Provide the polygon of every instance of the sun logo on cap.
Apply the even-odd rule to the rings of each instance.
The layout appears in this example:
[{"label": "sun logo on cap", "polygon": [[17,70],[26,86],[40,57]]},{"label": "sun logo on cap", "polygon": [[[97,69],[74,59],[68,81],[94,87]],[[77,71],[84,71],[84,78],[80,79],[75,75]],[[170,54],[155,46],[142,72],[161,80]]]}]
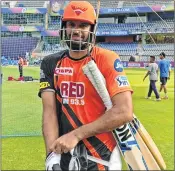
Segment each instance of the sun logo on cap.
[{"label": "sun logo on cap", "polygon": [[73,5],[71,6],[73,10],[76,14],[77,15],[79,16],[80,14],[85,12],[88,8],[84,8],[80,7],[77,6],[77,7]]}]

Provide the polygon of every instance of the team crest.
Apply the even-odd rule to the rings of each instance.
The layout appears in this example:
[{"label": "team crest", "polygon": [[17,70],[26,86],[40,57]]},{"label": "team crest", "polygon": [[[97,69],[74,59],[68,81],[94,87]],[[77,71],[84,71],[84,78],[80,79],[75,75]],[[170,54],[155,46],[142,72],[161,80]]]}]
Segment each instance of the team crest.
[{"label": "team crest", "polygon": [[79,16],[80,14],[85,12],[87,9],[88,8],[85,8],[77,7],[73,5],[71,6],[74,11],[76,14],[77,15]]}]

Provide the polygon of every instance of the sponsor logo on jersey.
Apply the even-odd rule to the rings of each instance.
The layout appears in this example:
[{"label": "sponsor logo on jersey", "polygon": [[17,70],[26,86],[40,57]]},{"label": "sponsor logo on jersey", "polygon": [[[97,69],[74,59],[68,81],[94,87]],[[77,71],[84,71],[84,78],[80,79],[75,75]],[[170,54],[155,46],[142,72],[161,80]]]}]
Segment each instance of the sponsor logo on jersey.
[{"label": "sponsor logo on jersey", "polygon": [[62,83],[61,81],[60,90],[61,96],[64,98],[83,98],[85,94],[85,87],[84,83],[80,82],[73,82],[63,81]]},{"label": "sponsor logo on jersey", "polygon": [[55,68],[55,70],[54,74],[59,75],[73,75],[73,68],[67,67],[62,67],[58,68]]},{"label": "sponsor logo on jersey", "polygon": [[121,76],[122,75],[116,77],[117,84],[118,82],[118,87],[122,87],[129,86],[129,82],[126,76],[123,75]]},{"label": "sponsor logo on jersey", "polygon": [[123,70],[123,65],[121,61],[119,60],[121,59],[116,59],[114,63],[114,69],[118,72],[122,72]]},{"label": "sponsor logo on jersey", "polygon": [[61,83],[60,88],[60,92],[63,100],[63,104],[67,104],[79,106],[85,105],[85,102],[83,98],[84,98],[85,94],[85,87],[84,83],[80,82],[74,82],[64,81],[62,82]]},{"label": "sponsor logo on jersey", "polygon": [[40,85],[40,89],[46,88],[50,86],[51,85],[47,82],[41,82]]}]

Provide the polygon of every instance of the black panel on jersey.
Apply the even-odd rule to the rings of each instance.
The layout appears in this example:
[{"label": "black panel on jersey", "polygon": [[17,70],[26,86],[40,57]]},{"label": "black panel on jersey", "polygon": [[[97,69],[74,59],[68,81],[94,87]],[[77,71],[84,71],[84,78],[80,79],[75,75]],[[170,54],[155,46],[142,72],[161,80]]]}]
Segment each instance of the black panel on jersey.
[{"label": "black panel on jersey", "polygon": [[[66,116],[66,115],[62,110],[60,115],[60,113],[58,114],[59,116],[58,115],[59,121],[59,136],[61,136],[75,129],[73,127]],[[64,127],[63,125],[64,123]]]},{"label": "black panel on jersey", "polygon": [[54,91],[54,71],[59,60],[63,58],[68,51],[66,50],[53,54],[49,55],[43,58],[40,69],[41,69],[42,73],[43,72],[41,77],[40,78],[40,84],[42,84],[44,82],[48,82],[49,84],[49,86],[42,88],[40,88],[38,95],[40,98],[41,96],[41,92],[46,89],[53,89]]},{"label": "black panel on jersey", "polygon": [[77,126],[79,127],[83,125],[79,119],[77,117],[74,112],[68,104],[62,104],[67,110],[69,114]]}]

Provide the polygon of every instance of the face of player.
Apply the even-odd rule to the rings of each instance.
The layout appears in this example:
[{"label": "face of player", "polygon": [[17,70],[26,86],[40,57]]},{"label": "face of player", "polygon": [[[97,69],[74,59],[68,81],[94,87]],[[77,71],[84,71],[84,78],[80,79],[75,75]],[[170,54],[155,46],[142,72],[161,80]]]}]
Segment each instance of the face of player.
[{"label": "face of player", "polygon": [[67,21],[66,24],[66,32],[68,40],[72,40],[67,42],[67,43],[70,48],[70,49],[75,50],[83,50],[87,48],[87,42],[89,38],[91,27],[92,26],[88,23],[79,21]]},{"label": "face of player", "polygon": [[160,57],[160,59],[163,59],[164,58],[161,54]]},{"label": "face of player", "polygon": [[154,59],[150,57],[150,63],[153,63],[154,61]]}]

